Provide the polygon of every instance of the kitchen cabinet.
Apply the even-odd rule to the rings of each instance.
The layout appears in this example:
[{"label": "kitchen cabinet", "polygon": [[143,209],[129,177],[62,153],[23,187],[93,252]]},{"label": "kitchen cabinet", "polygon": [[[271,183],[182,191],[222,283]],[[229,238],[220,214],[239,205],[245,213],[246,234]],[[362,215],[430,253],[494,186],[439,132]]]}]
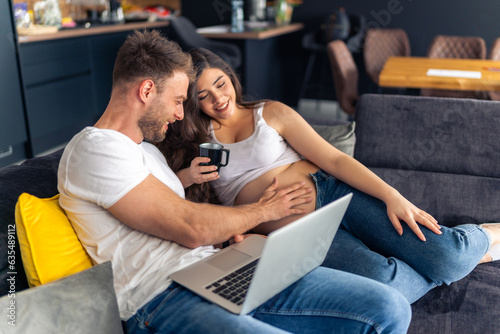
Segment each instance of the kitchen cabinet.
[{"label": "kitchen cabinet", "polygon": [[91,125],[96,121],[98,112],[96,107],[92,63],[89,50],[89,41],[85,38],[71,39],[22,44],[20,52],[25,94],[28,126],[33,154],[36,155],[68,141],[81,129],[87,125]]},{"label": "kitchen cabinet", "polygon": [[64,30],[48,35],[16,36],[11,1],[0,1],[0,168],[46,152],[66,143],[77,133],[86,126],[91,126],[96,122],[107,106],[111,93],[114,62],[119,49],[132,30],[159,29],[164,35],[169,22],[143,22],[93,27],[89,29]]},{"label": "kitchen cabinet", "polygon": [[[110,31],[106,32],[106,27],[83,29],[72,31],[62,31],[52,36],[29,36],[28,40],[22,39],[20,46],[20,57],[24,87],[27,120],[30,137],[30,144],[33,154],[37,155],[55,147],[65,144],[77,133],[86,126],[91,126],[97,121],[107,106],[111,93],[113,67],[118,50],[136,25],[122,25],[122,27],[110,26]],[[161,29],[166,23],[160,23],[155,29]]]},{"label": "kitchen cabinet", "polygon": [[28,136],[26,128],[21,83],[19,73],[19,69],[16,40],[14,32],[14,26],[11,14],[11,3],[8,1],[0,1],[0,109],[0,168],[26,158],[29,152],[27,152]]},{"label": "kitchen cabinet", "polygon": [[126,39],[130,31],[118,33],[106,34],[93,36],[90,40],[90,45],[92,61],[92,65],[94,73],[93,77],[95,92],[96,90],[96,104],[98,111],[98,115],[100,116],[107,106],[111,95],[112,83],[112,76],[114,67],[115,59],[119,49]]}]

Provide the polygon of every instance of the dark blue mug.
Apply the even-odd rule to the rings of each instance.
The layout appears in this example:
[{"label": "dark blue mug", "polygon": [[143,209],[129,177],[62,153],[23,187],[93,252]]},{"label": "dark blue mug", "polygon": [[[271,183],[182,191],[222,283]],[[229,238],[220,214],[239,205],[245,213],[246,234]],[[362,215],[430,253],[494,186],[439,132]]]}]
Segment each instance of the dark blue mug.
[{"label": "dark blue mug", "polygon": [[[223,145],[215,143],[203,143],[199,145],[200,153],[200,157],[206,157],[210,158],[210,162],[206,163],[200,163],[201,166],[216,165],[218,174],[220,171],[220,167],[226,167],[229,161],[229,153],[230,153],[229,149],[224,149]],[[223,156],[225,154],[224,164],[223,161]],[[213,173],[211,172],[207,172],[203,174]]]}]

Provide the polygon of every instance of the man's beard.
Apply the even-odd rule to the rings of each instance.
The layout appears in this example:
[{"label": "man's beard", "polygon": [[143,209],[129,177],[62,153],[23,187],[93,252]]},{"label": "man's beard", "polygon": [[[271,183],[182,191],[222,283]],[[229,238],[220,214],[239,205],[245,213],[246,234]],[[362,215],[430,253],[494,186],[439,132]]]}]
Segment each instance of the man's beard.
[{"label": "man's beard", "polygon": [[163,103],[155,102],[145,114],[140,118],[138,122],[138,126],[142,133],[145,141],[152,143],[156,143],[161,142],[165,138],[164,123],[160,120],[161,110],[165,108]]}]

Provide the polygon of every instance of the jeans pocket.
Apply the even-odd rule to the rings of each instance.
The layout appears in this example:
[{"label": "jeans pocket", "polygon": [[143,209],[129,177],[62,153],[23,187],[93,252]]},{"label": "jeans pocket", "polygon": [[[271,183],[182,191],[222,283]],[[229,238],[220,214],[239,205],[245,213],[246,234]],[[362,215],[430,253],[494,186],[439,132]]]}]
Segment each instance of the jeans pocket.
[{"label": "jeans pocket", "polygon": [[172,283],[170,286],[137,311],[137,313],[129,320],[135,319],[140,327],[140,328],[152,330],[151,326],[154,327],[155,316],[164,308],[164,305],[170,301],[183,291],[182,287],[176,283]]}]

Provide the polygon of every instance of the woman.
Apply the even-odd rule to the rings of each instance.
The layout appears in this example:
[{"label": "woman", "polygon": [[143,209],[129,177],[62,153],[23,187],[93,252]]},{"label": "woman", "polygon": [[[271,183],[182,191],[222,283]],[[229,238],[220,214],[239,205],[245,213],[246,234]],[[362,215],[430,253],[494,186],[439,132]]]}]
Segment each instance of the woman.
[{"label": "woman", "polygon": [[[242,102],[241,86],[234,73],[224,61],[208,50],[196,49],[191,52],[198,80],[190,86],[185,112],[185,120],[172,126],[165,141],[158,146],[166,155],[174,159],[169,162],[193,200],[214,201],[214,196],[208,193],[209,188],[206,182],[210,182],[223,205],[237,205],[256,201],[275,177],[283,187],[301,180],[316,190],[316,202],[303,204],[306,212],[310,212],[350,192],[354,195],[324,265],[375,279],[394,287],[404,294],[411,303],[436,286],[453,282],[467,275],[478,263],[492,261],[492,256],[487,252],[494,243],[496,248],[500,241],[500,224],[476,225],[464,225],[452,228],[440,227],[433,217],[415,206],[356,160],[334,148],[324,140],[293,110],[284,104],[273,101]],[[199,166],[208,159],[198,157],[198,144],[206,141],[220,143],[231,150],[230,164],[217,175],[214,166]],[[252,232],[265,234],[298,218],[294,217],[262,224]]]}]

